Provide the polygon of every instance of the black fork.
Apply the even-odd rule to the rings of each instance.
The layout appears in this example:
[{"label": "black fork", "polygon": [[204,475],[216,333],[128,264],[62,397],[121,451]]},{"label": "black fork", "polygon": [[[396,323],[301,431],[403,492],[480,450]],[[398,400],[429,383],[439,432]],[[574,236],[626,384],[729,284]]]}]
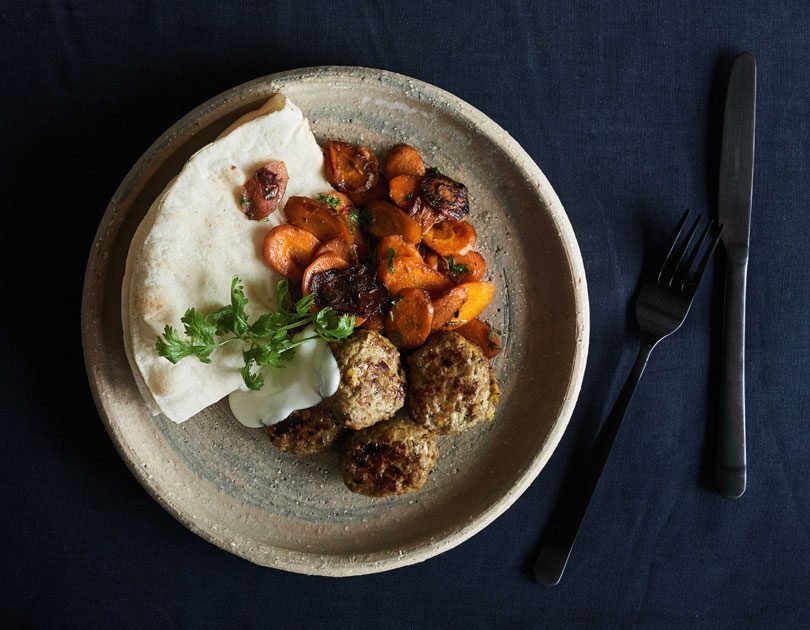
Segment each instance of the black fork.
[{"label": "black fork", "polygon": [[683,323],[691,306],[697,287],[720,237],[721,228],[715,230],[713,221],[706,225],[693,245],[701,217],[696,219],[685,236],[681,237],[690,215],[688,209],[681,220],[661,267],[644,282],[635,303],[635,314],[641,334],[640,350],[629,377],[596,439],[585,469],[571,484],[558,508],[552,516],[534,569],[535,579],[542,584],[553,585],[559,583],[590,501],[643,371],[654,347],[664,338],[675,332]]}]

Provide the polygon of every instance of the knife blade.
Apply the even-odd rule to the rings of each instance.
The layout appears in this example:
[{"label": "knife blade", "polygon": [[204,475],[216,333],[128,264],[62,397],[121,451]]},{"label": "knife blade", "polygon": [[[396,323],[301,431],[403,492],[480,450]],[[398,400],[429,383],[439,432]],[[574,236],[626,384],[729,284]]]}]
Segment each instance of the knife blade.
[{"label": "knife blade", "polygon": [[717,489],[725,497],[736,498],[742,495],[746,486],[745,389],[744,369],[745,355],[745,302],[752,194],[756,96],[756,61],[751,53],[742,53],[736,58],[730,75],[725,106],[718,195],[718,220],[723,226],[722,239],[726,253],[726,272],[724,298],[723,339],[721,361],[722,383],[715,475]]}]

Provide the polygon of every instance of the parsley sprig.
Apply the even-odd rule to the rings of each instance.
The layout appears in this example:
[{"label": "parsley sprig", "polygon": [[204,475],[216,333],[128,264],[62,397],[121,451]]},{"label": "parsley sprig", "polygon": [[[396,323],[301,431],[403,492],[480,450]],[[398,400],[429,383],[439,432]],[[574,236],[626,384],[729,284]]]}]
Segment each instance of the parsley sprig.
[{"label": "parsley sprig", "polygon": [[[211,363],[211,354],[226,343],[237,341],[242,343],[244,364],[240,372],[247,387],[252,390],[260,390],[264,383],[261,372],[253,369],[269,365],[282,368],[294,356],[296,347],[307,341],[320,337],[329,342],[347,338],[354,330],[356,319],[354,315],[336,312],[330,306],[312,314],[314,294],[304,296],[293,304],[288,281],[281,279],[276,288],[278,311],[261,314],[251,323],[244,309],[248,302],[240,279],[235,275],[231,282],[230,304],[206,315],[194,308],[189,308],[181,319],[185,333],[185,339],[171,326],[167,325],[162,336],[158,336],[156,343],[157,354],[174,363],[192,355],[203,363]],[[300,339],[294,339],[294,331],[309,324],[313,324],[315,335]]]}]

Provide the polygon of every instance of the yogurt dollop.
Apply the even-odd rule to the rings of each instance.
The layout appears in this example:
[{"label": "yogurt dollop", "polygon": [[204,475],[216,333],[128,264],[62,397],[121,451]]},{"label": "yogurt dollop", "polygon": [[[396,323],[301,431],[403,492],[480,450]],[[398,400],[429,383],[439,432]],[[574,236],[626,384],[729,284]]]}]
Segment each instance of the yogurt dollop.
[{"label": "yogurt dollop", "polygon": [[[294,411],[315,406],[324,398],[331,396],[337,391],[340,381],[340,374],[337,363],[326,341],[317,336],[297,347],[295,356],[282,367],[265,366],[260,369],[264,379],[264,386],[258,391],[243,389],[232,392],[228,398],[230,407],[237,420],[246,427],[255,428],[278,423],[285,419]],[[308,326],[293,338],[298,339],[315,336],[314,327]]]}]

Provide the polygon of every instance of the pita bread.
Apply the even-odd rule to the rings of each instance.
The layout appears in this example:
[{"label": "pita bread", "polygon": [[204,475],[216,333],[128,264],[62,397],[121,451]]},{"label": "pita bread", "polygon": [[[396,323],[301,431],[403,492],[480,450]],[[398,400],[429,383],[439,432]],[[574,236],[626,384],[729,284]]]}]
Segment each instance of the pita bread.
[{"label": "pita bread", "polygon": [[262,108],[242,117],[216,140],[193,155],[151,207],[134,235],[128,254],[122,292],[122,309],[125,349],[139,387],[150,410],[180,423],[239,388],[242,382],[238,369],[243,363],[240,350],[233,343],[216,350],[207,366],[190,357],[174,365],[156,354],[155,340],[167,324],[182,330],[180,318],[191,305],[207,312],[229,302],[230,279],[236,274],[242,279],[249,302],[247,309],[249,316],[275,307],[275,284],[280,277],[263,262],[261,247],[268,229],[285,221],[279,209],[263,222],[251,221],[241,212],[239,201],[242,186],[258,167],[271,160],[284,160],[290,177],[281,207],[291,195],[311,196],[332,189],[324,176],[323,155],[300,109],[279,93],[270,99]]}]

